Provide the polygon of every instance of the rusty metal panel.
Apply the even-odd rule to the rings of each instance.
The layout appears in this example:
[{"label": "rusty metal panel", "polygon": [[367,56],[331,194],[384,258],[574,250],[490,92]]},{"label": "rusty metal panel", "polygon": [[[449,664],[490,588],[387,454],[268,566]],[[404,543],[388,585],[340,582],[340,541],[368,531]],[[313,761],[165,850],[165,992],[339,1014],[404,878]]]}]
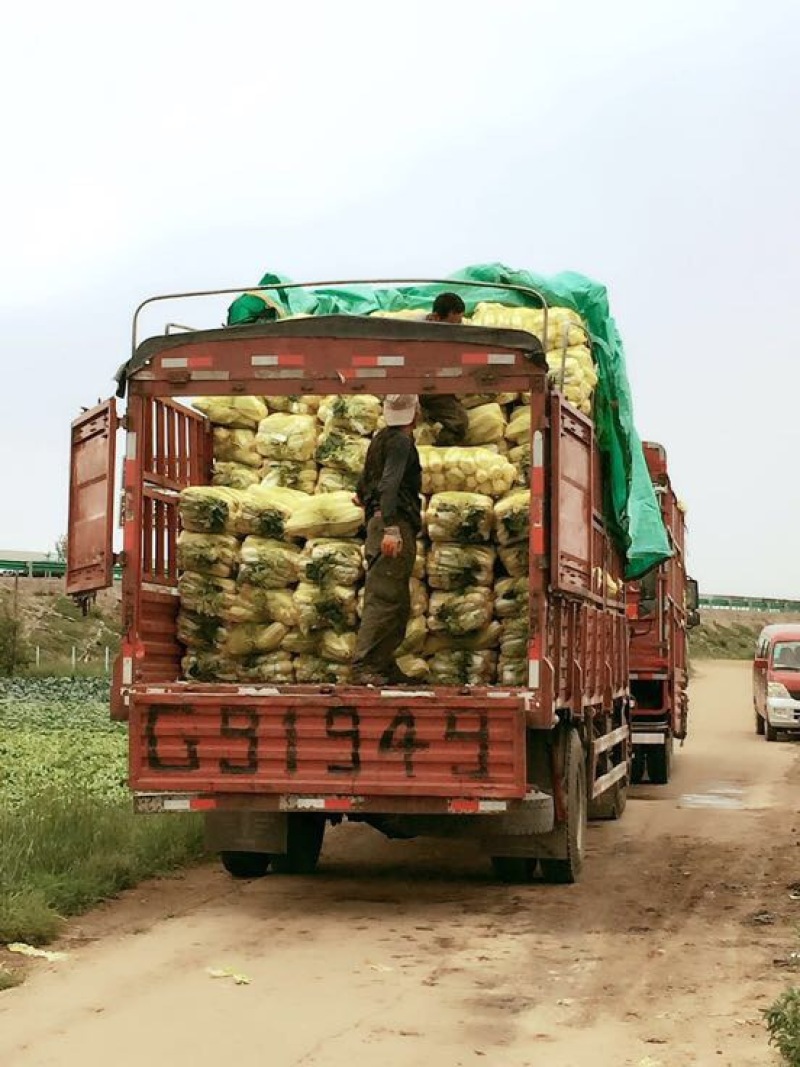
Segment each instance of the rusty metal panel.
[{"label": "rusty metal panel", "polygon": [[332,694],[312,687],[282,687],[280,691],[250,687],[177,684],[134,688],[130,699],[130,782],[135,790],[172,790],[209,793],[288,794],[522,798],[525,794],[525,715],[520,698],[510,691],[503,696],[437,690],[415,697],[400,693],[382,696],[380,691],[345,687]]},{"label": "rusty metal panel", "polygon": [[593,464],[594,436],[591,422],[566,405],[558,394],[553,393],[551,399],[551,585],[556,591],[579,596],[595,596],[593,573],[595,552],[594,537],[594,468]]},{"label": "rusty metal panel", "polygon": [[71,426],[71,444],[66,586],[67,594],[89,593],[111,586],[113,581],[113,565],[114,474],[116,451],[117,414],[114,400],[110,399],[81,415]]}]

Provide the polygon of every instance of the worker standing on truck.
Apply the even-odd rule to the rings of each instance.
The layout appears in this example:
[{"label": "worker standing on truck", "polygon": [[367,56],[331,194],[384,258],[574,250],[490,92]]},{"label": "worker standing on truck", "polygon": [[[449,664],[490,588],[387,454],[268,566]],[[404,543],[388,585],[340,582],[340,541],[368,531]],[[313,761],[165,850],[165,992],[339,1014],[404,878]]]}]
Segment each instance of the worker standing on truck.
[{"label": "worker standing on truck", "polygon": [[[464,443],[468,426],[467,412],[454,394],[437,394],[420,398],[420,405],[425,421],[441,426],[435,442],[437,446],[456,446]],[[427,321],[461,325],[466,308],[464,302],[457,293],[446,292],[437,295],[431,312],[424,317]]]},{"label": "worker standing on truck", "polygon": [[409,584],[416,557],[417,536],[421,528],[421,465],[412,433],[418,410],[418,397],[414,395],[387,395],[383,407],[386,428],[379,431],[370,444],[356,492],[358,503],[366,509],[367,533],[365,550],[367,571],[362,614],[353,664],[355,682],[363,684],[395,684],[412,681],[397,668],[395,653],[404,639],[411,608]]}]

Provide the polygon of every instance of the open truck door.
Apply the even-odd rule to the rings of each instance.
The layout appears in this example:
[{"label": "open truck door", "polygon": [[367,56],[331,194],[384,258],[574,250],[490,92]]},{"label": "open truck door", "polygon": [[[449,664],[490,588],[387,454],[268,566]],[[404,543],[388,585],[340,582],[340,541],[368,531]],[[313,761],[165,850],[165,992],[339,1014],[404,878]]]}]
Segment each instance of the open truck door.
[{"label": "open truck door", "polygon": [[80,415],[71,425],[70,475],[66,575],[66,593],[78,598],[112,586],[114,562],[113,541],[115,464],[116,460],[116,435],[119,423],[114,399],[110,399]]}]

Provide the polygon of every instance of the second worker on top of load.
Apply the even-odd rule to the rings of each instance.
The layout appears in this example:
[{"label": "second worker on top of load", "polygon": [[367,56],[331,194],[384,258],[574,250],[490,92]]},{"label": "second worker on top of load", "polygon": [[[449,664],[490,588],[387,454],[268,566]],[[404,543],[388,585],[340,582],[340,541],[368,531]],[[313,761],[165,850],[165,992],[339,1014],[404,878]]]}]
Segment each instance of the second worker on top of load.
[{"label": "second worker on top of load", "polygon": [[[420,406],[425,422],[440,426],[435,442],[437,446],[445,447],[462,445],[465,440],[468,424],[467,412],[455,395],[445,394],[420,397]],[[460,296],[451,292],[440,293],[434,302],[431,313],[421,316],[426,321],[454,324],[462,324],[466,306]]]}]

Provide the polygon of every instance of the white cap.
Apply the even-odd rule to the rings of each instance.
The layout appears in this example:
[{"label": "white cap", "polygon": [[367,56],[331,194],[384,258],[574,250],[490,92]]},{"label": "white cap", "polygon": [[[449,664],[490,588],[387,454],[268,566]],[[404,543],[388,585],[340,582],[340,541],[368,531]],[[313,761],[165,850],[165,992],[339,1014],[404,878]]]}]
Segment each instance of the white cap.
[{"label": "white cap", "polygon": [[398,427],[407,426],[414,422],[418,404],[418,395],[389,394],[385,398],[383,406],[384,419],[388,427]]}]

